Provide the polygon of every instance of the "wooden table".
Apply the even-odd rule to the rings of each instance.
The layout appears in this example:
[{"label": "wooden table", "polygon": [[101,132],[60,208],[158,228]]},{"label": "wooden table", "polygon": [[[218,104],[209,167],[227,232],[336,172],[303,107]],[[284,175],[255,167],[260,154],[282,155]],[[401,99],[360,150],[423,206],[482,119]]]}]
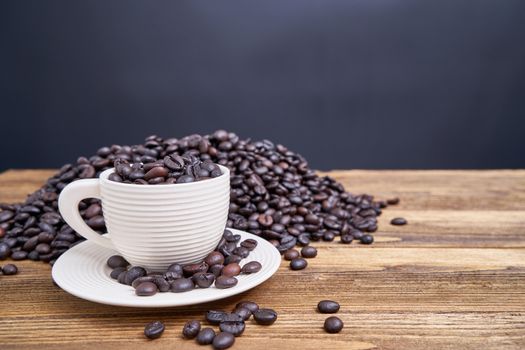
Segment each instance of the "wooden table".
[{"label": "wooden table", "polygon": [[[315,243],[320,252],[304,271],[293,272],[285,261],[276,275],[255,289],[225,300],[185,308],[139,309],[101,305],[73,297],[52,284],[48,264],[26,261],[19,263],[19,275],[0,277],[0,349],[43,348],[188,349],[198,348],[195,342],[181,339],[181,327],[187,319],[203,319],[204,311],[211,308],[230,310],[239,300],[250,300],[279,311],[278,321],[270,328],[248,322],[245,334],[237,340],[234,348],[265,349],[283,348],[290,349],[482,349],[525,349],[525,170],[501,171],[334,171],[330,173],[354,193],[367,192],[379,198],[400,197],[401,203],[384,211],[374,245]],[[53,171],[7,171],[0,176],[0,202],[19,201],[39,186]],[[338,315],[346,324],[341,334],[326,334],[321,327],[326,316],[316,312],[316,302],[325,298],[337,300],[342,305]],[[153,320],[163,320],[167,328],[162,338],[150,342],[143,337],[143,326]],[[410,223],[405,226],[390,226],[390,218],[404,216]]]}]

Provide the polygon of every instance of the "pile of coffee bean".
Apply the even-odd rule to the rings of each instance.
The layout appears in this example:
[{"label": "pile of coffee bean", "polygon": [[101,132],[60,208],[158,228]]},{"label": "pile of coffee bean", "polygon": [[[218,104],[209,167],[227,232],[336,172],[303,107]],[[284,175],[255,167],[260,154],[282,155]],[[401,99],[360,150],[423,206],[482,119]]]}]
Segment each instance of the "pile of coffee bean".
[{"label": "pile of coffee bean", "polygon": [[[208,324],[212,326],[218,326],[220,332],[216,332],[212,327],[207,327],[203,328],[200,321],[194,320],[187,321],[184,325],[182,330],[182,334],[185,339],[195,339],[198,344],[203,345],[211,345],[216,349],[226,349],[232,346],[235,341],[235,337],[241,336],[244,332],[246,327],[246,323],[252,316],[256,324],[267,326],[272,325],[276,321],[278,316],[275,310],[268,308],[260,308],[257,303],[250,301],[242,301],[237,303],[233,312],[227,312],[219,310],[210,310],[205,313],[205,319]],[[155,321],[147,324],[144,330],[144,335],[149,339],[156,339],[160,337],[165,330],[165,325],[160,321]]]},{"label": "pile of coffee bean", "polygon": [[151,296],[159,292],[166,292],[170,291],[175,293],[186,292],[197,288],[209,288],[214,284],[217,289],[225,289],[234,287],[238,282],[236,277],[240,274],[250,274],[259,272],[263,266],[257,261],[251,261],[246,263],[241,267],[239,263],[248,256],[257,247],[257,241],[253,239],[248,239],[241,241],[241,236],[226,229],[216,249],[209,254],[201,263],[182,265],[175,263],[169,266],[167,271],[147,273],[145,268],[138,266],[130,267],[128,262],[122,256],[116,255],[112,256],[107,260],[107,264],[112,270],[109,276],[120,283],[133,286],[137,296]]},{"label": "pile of coffee bean", "polygon": [[209,159],[203,161],[197,156],[190,154],[185,154],[182,156],[175,153],[163,157],[163,159],[148,163],[135,163],[131,164],[125,159],[116,159],[114,163],[115,171],[108,176],[108,179],[117,182],[139,184],[164,184],[187,183],[218,177],[223,174],[220,168]]},{"label": "pile of coffee bean", "polygon": [[[357,195],[347,192],[341,184],[329,177],[316,175],[302,156],[268,140],[256,141],[240,138],[235,133],[219,130],[209,135],[191,135],[178,139],[149,136],[143,144],[131,146],[114,145],[100,148],[92,157],[79,157],[75,163],[65,165],[38,190],[28,196],[23,204],[0,204],[0,253],[15,260],[30,259],[53,263],[65,251],[84,239],[66,224],[58,212],[58,195],[67,184],[78,179],[95,178],[103,171],[112,167],[118,158],[119,162],[140,163],[151,171],[149,164],[162,160],[165,166],[178,156],[195,157],[207,164],[214,163],[228,167],[231,171],[231,188],[230,205],[227,226],[250,232],[268,240],[283,253],[297,245],[307,245],[312,241],[331,241],[340,236],[340,242],[347,244],[356,240],[368,245],[374,240],[370,233],[377,231],[377,217],[387,205],[387,201],[374,201],[373,197],[367,194]],[[101,233],[106,231],[100,203],[97,199],[86,199],[79,204],[80,214],[91,228]],[[153,174],[149,180],[164,177]],[[117,173],[122,179],[122,173]]]},{"label": "pile of coffee bean", "polygon": [[[343,329],[344,325],[343,321],[339,318],[335,316],[331,316],[326,319],[324,323],[324,328],[327,333],[339,333]],[[337,302],[330,300],[323,300],[318,303],[318,311],[321,313],[326,313],[330,314],[339,312],[340,306]]]}]

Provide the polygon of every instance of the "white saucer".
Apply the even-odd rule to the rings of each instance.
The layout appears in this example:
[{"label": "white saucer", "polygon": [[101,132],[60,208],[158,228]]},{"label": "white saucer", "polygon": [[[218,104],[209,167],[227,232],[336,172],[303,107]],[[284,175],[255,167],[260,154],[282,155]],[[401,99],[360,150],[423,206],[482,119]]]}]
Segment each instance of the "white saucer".
[{"label": "white saucer", "polygon": [[258,285],[270,278],[279,268],[281,261],[281,256],[277,249],[267,241],[250,233],[229,228],[235,234],[240,234],[243,240],[250,238],[258,242],[257,247],[240,264],[255,260],[262,264],[262,269],[255,274],[237,276],[239,282],[235,287],[227,289],[218,289],[213,286],[205,289],[196,289],[182,293],[165,292],[148,297],[140,297],[135,295],[134,289],[130,286],[121,284],[109,277],[111,270],[106,264],[107,258],[118,253],[110,249],[104,248],[89,241],[78,244],[67,251],[55,262],[52,271],[52,276],[55,282],[63,289],[71,294],[83,299],[99,303],[121,306],[140,307],[170,307],[197,304],[225,298],[241,293]]}]

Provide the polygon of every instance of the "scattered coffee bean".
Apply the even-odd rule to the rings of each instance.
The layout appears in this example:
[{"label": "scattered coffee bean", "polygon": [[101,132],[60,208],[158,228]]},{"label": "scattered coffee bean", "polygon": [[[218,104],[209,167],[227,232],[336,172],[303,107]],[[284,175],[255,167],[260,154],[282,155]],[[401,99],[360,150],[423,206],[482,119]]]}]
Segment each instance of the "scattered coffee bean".
[{"label": "scattered coffee bean", "polygon": [[132,285],[132,283],[134,280],[147,274],[147,271],[143,268],[139,266],[134,266],[129,269],[126,274],[124,281],[124,283],[128,285]]},{"label": "scattered coffee bean", "polygon": [[201,345],[207,345],[212,344],[214,338],[216,334],[214,330],[212,328],[206,327],[208,328],[203,328],[198,334],[196,338],[197,343]]},{"label": "scattered coffee bean", "polygon": [[163,323],[159,321],[155,321],[146,325],[144,331],[144,335],[149,339],[156,339],[160,337],[164,331],[165,327]]},{"label": "scattered coffee bean", "polygon": [[139,284],[135,290],[135,292],[137,296],[151,296],[157,293],[158,289],[157,285],[152,282],[143,282]]},{"label": "scattered coffee bean", "polygon": [[318,308],[319,312],[324,313],[335,313],[339,311],[340,307],[340,306],[337,302],[329,300],[323,300],[318,303]]},{"label": "scattered coffee bean", "polygon": [[255,302],[247,301],[243,301],[238,303],[237,303],[235,307],[237,309],[244,308],[249,309],[252,314],[259,310],[259,306]]},{"label": "scattered coffee bean", "polygon": [[236,308],[234,311],[235,314],[239,315],[242,319],[244,321],[248,320],[251,317],[252,313],[248,308],[244,307],[239,307],[241,308]]},{"label": "scattered coffee bean", "polygon": [[344,324],[341,319],[337,318],[339,317],[332,316],[326,319],[324,323],[324,328],[327,333],[338,333],[343,329],[344,325]]},{"label": "scattered coffee bean", "polygon": [[360,242],[363,244],[369,244],[373,243],[374,239],[372,235],[371,235],[365,234],[367,235],[363,235],[360,239]]},{"label": "scattered coffee bean", "polygon": [[270,325],[274,323],[277,319],[277,313],[272,309],[265,308],[261,308],[259,309],[253,313],[254,318],[257,323],[263,325]]},{"label": "scattered coffee bean", "polygon": [[12,264],[5,264],[1,269],[4,275],[14,275],[18,273],[18,269],[16,265]]},{"label": "scattered coffee bean", "polygon": [[237,285],[238,281],[235,277],[222,276],[218,276],[220,277],[217,277],[215,283],[215,287],[219,289],[224,289],[231,288]]},{"label": "scattered coffee bean", "polygon": [[290,268],[293,270],[301,270],[307,267],[308,264],[306,260],[302,258],[294,258],[290,263]]},{"label": "scattered coffee bean", "polygon": [[240,243],[241,246],[247,248],[248,250],[253,251],[257,246],[257,241],[253,239],[247,239]]},{"label": "scattered coffee bean", "polygon": [[284,256],[285,260],[289,260],[289,261],[294,259],[300,256],[300,252],[295,249],[288,249],[284,254]]},{"label": "scattered coffee bean", "polygon": [[388,205],[397,205],[400,201],[401,200],[397,197],[393,197],[395,198],[387,199],[387,201],[386,201]]},{"label": "scattered coffee bean", "polygon": [[399,217],[392,219],[390,223],[393,225],[403,225],[407,224],[407,220],[403,218]]},{"label": "scattered coffee bean", "polygon": [[194,289],[194,285],[193,281],[189,278],[179,278],[181,279],[174,280],[171,284],[171,291],[175,293],[177,293],[186,292],[191,290]]},{"label": "scattered coffee bean", "polygon": [[201,288],[208,288],[212,285],[215,280],[215,276],[213,273],[209,273],[199,272],[192,276],[192,278],[195,284],[196,285]]},{"label": "scattered coffee bean", "polygon": [[111,273],[110,272],[110,277],[113,279],[117,279],[120,273],[126,271],[126,268],[124,267],[118,267],[114,269],[113,269]]},{"label": "scattered coffee bean", "polygon": [[199,321],[195,320],[193,320],[185,323],[183,327],[182,333],[184,337],[188,339],[192,339],[196,337],[199,333],[201,329],[201,325]]},{"label": "scattered coffee bean", "polygon": [[153,282],[155,278],[154,276],[141,276],[143,277],[136,278],[132,283],[132,287],[136,289],[138,286],[139,285],[144,282]]},{"label": "scattered coffee bean", "polygon": [[27,258],[28,252],[21,250],[17,251],[15,251],[11,253],[11,259],[16,260],[23,260]]},{"label": "scattered coffee bean", "polygon": [[0,260],[4,260],[8,258],[11,254],[11,250],[10,246],[5,243],[0,243]]},{"label": "scattered coffee bean", "polygon": [[241,320],[242,321],[224,321],[219,324],[219,329],[220,327],[221,332],[226,332],[230,333],[236,337],[241,336],[245,329],[245,322]]},{"label": "scattered coffee bean", "polygon": [[231,333],[223,332],[219,332],[214,338],[212,344],[215,349],[219,350],[226,349],[230,347],[234,344],[235,340],[235,338]]},{"label": "scattered coffee bean", "polygon": [[127,283],[125,283],[127,272],[127,270],[124,271],[123,271],[118,275],[117,279],[118,283],[125,284]]},{"label": "scattered coffee bean", "polygon": [[127,268],[130,264],[122,256],[116,255],[114,255],[107,259],[107,264],[110,268],[114,269],[118,267],[120,267]]},{"label": "scattered coffee bean", "polygon": [[214,251],[208,255],[205,259],[205,263],[209,266],[218,265],[224,264],[224,257],[221,253],[217,251]]},{"label": "scattered coffee bean", "polygon": [[354,237],[350,234],[343,234],[345,235],[341,235],[340,242],[344,244],[349,244],[353,241]]},{"label": "scattered coffee bean", "polygon": [[302,257],[307,258],[313,258],[317,256],[317,249],[314,247],[310,246],[306,246],[301,249],[301,253]]},{"label": "scattered coffee bean", "polygon": [[239,264],[237,263],[231,263],[227,265],[222,269],[222,275],[227,277],[231,277],[239,275],[241,271],[241,268]]},{"label": "scattered coffee bean", "polygon": [[207,321],[208,322],[213,325],[217,325],[221,322],[226,318],[227,313],[222,311],[216,310],[209,310],[208,312],[207,310],[205,317]]},{"label": "scattered coffee bean", "polygon": [[205,262],[201,262],[201,263],[192,264],[183,266],[183,270],[184,276],[189,277],[193,276],[196,273],[201,272],[205,272],[208,270],[208,266]]},{"label": "scattered coffee bean", "polygon": [[241,272],[245,274],[250,274],[259,272],[261,270],[262,266],[258,261],[252,261],[247,263],[242,267]]}]

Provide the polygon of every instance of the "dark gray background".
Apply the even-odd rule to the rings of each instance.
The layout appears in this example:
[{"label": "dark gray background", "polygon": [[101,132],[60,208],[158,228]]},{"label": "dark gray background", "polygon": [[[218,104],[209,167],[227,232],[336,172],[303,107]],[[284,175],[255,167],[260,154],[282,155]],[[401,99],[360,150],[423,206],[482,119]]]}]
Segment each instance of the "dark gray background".
[{"label": "dark gray background", "polygon": [[192,133],[208,133],[220,127],[237,132],[241,137],[268,138],[304,154],[314,168],[525,168],[525,0],[427,1],[366,0],[162,1],[5,1],[0,3],[0,169],[19,167],[56,167],[81,155],[89,155],[102,145],[139,143],[149,134],[180,137]]}]

